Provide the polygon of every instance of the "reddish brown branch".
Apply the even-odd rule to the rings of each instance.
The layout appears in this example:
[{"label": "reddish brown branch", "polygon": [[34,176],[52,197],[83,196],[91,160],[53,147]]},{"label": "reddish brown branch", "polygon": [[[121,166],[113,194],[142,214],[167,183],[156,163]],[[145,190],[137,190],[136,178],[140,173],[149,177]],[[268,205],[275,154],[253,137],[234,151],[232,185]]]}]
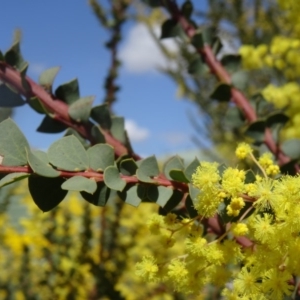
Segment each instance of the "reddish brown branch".
[{"label": "reddish brown branch", "polygon": [[[94,124],[90,122],[85,123],[77,122],[71,119],[68,113],[68,105],[64,102],[58,99],[54,98],[42,87],[26,76],[26,80],[30,90],[26,90],[22,84],[21,74],[16,70],[4,62],[0,61],[0,79],[1,81],[10,85],[19,93],[27,98],[36,97],[41,101],[47,110],[53,115],[52,117],[62,123],[69,127],[73,128],[75,130],[86,139],[90,141],[93,145],[95,141],[91,134],[91,130]],[[114,147],[115,152],[117,156],[121,156],[127,154],[131,155],[134,159],[139,160],[140,158],[137,154],[133,153],[129,153],[128,149],[119,141],[113,137],[110,133],[106,131],[101,129],[101,131],[104,136],[107,143]]]},{"label": "reddish brown branch", "polygon": [[[159,186],[171,187],[174,189],[180,190],[184,193],[188,192],[188,185],[184,183],[179,182],[159,177],[153,177],[153,182],[149,183],[145,183],[140,181],[136,176],[129,176],[120,174],[120,176],[127,184],[131,183],[132,184],[139,184],[137,183],[147,184],[151,185],[152,184]],[[96,182],[104,182],[104,177],[103,173],[99,173],[91,170],[89,170],[82,172],[78,172],[62,171],[58,170],[60,173],[60,177],[66,178],[70,178],[76,176],[82,176],[88,178],[93,178]],[[34,173],[29,166],[6,166],[0,165],[0,173],[6,174],[13,173],[22,173],[22,172],[30,174]]]}]

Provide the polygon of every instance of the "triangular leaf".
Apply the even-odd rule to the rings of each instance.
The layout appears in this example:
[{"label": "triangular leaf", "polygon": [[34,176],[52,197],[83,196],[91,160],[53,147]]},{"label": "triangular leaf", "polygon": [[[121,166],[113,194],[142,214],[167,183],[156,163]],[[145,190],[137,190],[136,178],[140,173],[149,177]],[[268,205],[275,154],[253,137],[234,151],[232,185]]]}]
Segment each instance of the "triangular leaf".
[{"label": "triangular leaf", "polygon": [[60,67],[52,67],[42,72],[39,78],[39,84],[43,86],[47,89],[50,89],[52,86],[55,78],[60,69]]},{"label": "triangular leaf", "polygon": [[140,161],[139,160],[138,169],[136,175],[139,180],[143,182],[149,182],[149,183],[154,181],[151,177],[157,176],[159,173],[159,169],[157,160],[155,156],[150,156],[152,157],[149,157]]},{"label": "triangular leaf", "polygon": [[32,108],[38,113],[40,114],[44,114],[47,113],[47,109],[44,107],[40,100],[36,97],[32,97],[28,99],[27,102],[30,106]]},{"label": "triangular leaf", "polygon": [[193,46],[197,49],[202,49],[204,47],[204,43],[202,33],[196,33],[192,38],[191,42]]},{"label": "triangular leaf", "polygon": [[66,196],[68,191],[62,190],[61,187],[64,181],[64,179],[60,177],[52,178],[40,177],[33,175],[28,178],[29,191],[35,203],[42,211],[46,212],[51,210],[59,204]]},{"label": "triangular leaf", "polygon": [[49,133],[58,133],[62,132],[66,130],[67,126],[58,121],[55,120],[47,115],[46,115],[37,129],[38,132]]},{"label": "triangular leaf", "polygon": [[94,125],[92,128],[91,132],[92,136],[95,141],[95,143],[105,143],[106,141],[104,136],[99,127],[100,126]]},{"label": "triangular leaf", "polygon": [[251,123],[248,127],[245,132],[245,136],[246,135],[252,138],[257,143],[262,143],[264,140],[265,134],[266,122],[264,121],[257,121],[252,123]]},{"label": "triangular leaf", "polygon": [[3,84],[0,84],[0,106],[3,107],[14,107],[21,106],[25,104],[25,102],[19,94],[10,89],[7,85]]},{"label": "triangular leaf", "polygon": [[178,156],[173,156],[175,157],[171,157],[165,164],[163,168],[163,171],[165,175],[168,179],[171,179],[169,172],[174,169],[183,170],[184,170],[184,166],[182,158],[181,158]]},{"label": "triangular leaf", "polygon": [[167,38],[174,37],[178,36],[179,26],[177,21],[173,19],[168,19],[162,24],[161,35],[161,39]]},{"label": "triangular leaf", "polygon": [[155,8],[155,7],[159,7],[163,5],[161,1],[162,0],[142,0],[142,2],[143,2],[149,6]]},{"label": "triangular leaf", "polygon": [[269,116],[268,117],[266,121],[266,125],[267,127],[271,127],[278,124],[283,125],[284,125],[288,122],[289,118],[288,116],[283,113],[275,113]]},{"label": "triangular leaf", "polygon": [[99,171],[103,171],[109,166],[113,166],[114,164],[114,148],[111,146],[107,144],[97,144],[87,149],[87,153],[89,157],[89,164],[90,168],[98,172]]},{"label": "triangular leaf", "polygon": [[282,145],[281,146],[282,151],[289,157],[292,159],[299,159],[300,157],[300,139],[291,139],[284,141]]},{"label": "triangular leaf", "polygon": [[164,207],[172,195],[173,193],[173,189],[169,187],[159,186],[151,185],[150,187],[149,185],[147,192],[147,196],[150,201],[154,202],[159,205],[159,206]]},{"label": "triangular leaf", "polygon": [[42,156],[40,154],[40,157],[37,156],[28,149],[26,149],[28,162],[32,170],[37,174],[44,177],[58,177],[60,174],[61,173],[51,167],[48,163],[48,159],[46,155],[46,161],[42,159],[41,160]]},{"label": "triangular leaf", "polygon": [[98,123],[101,127],[101,128],[109,130],[111,128],[112,122],[109,109],[107,104],[101,104],[103,105],[99,105],[92,108],[91,113],[91,118]]},{"label": "triangular leaf", "polygon": [[210,98],[217,100],[221,102],[226,102],[230,101],[231,97],[231,86],[227,84],[223,83],[222,83],[218,85],[214,91],[210,96]]},{"label": "triangular leaf", "polygon": [[94,194],[95,190],[96,192],[97,186],[96,182],[94,179],[90,179],[82,176],[75,176],[68,179],[63,183],[61,187],[63,190],[78,191],[82,191],[86,192],[90,194]]},{"label": "triangular leaf", "polygon": [[48,158],[50,163],[60,169],[68,171],[81,171],[89,169],[89,159],[86,151],[78,139],[74,136],[68,136],[62,138],[55,142],[51,145],[48,151]]},{"label": "triangular leaf", "polygon": [[111,189],[119,191],[121,191],[125,188],[126,184],[126,183],[121,177],[119,171],[116,167],[112,166],[108,167],[107,167],[104,172],[104,181],[107,186]]},{"label": "triangular leaf", "polygon": [[99,182],[97,185],[97,189],[94,194],[92,194],[82,191],[84,192],[80,192],[83,198],[90,203],[96,205],[94,206],[99,206],[104,207],[107,202],[109,198],[110,194],[110,190],[103,182]]},{"label": "triangular leaf", "polygon": [[243,90],[247,88],[247,86],[249,83],[249,73],[243,70],[239,70],[232,74],[231,79],[232,85],[236,88],[243,91]]},{"label": "triangular leaf", "polygon": [[173,180],[185,183],[189,183],[189,181],[187,177],[186,178],[184,171],[182,170],[178,170],[174,169],[169,172],[169,175],[171,178]]},{"label": "triangular leaf", "polygon": [[58,99],[62,100],[68,104],[70,105],[80,98],[79,89],[78,79],[74,79],[62,85],[61,85],[56,89],[55,94]]},{"label": "triangular leaf", "polygon": [[191,17],[193,10],[193,4],[190,0],[186,0],[183,4],[181,8],[181,12],[185,18],[189,19]]},{"label": "triangular leaf", "polygon": [[145,200],[146,194],[146,190],[145,186],[141,185],[134,185],[126,191],[126,196],[125,203],[129,204],[135,207],[137,207],[141,202]]},{"label": "triangular leaf", "polygon": [[231,73],[235,72],[239,70],[241,66],[241,57],[240,55],[232,54],[227,54],[229,55],[224,55],[221,60],[221,64],[225,67],[228,72]]},{"label": "triangular leaf", "polygon": [[192,200],[190,196],[191,195],[188,195],[185,202],[185,206],[188,212],[190,218],[194,218],[198,216],[198,212],[197,211],[194,207],[193,201]]},{"label": "triangular leaf", "polygon": [[162,214],[166,214],[170,212],[175,208],[176,208],[183,198],[183,194],[181,192],[177,190],[173,190],[173,194],[172,195],[165,205],[164,205],[160,211],[164,213]]},{"label": "triangular leaf", "polygon": [[71,104],[68,109],[69,116],[74,120],[78,122],[87,122],[89,119],[93,102],[95,97],[94,96],[90,96],[88,97],[84,97],[79,99]]},{"label": "triangular leaf", "polygon": [[135,161],[131,158],[129,159],[125,159],[121,161],[120,166],[120,170],[123,175],[126,175],[131,176],[135,175],[138,168],[138,167]]},{"label": "triangular leaf", "polygon": [[8,119],[0,123],[0,154],[3,158],[2,165],[7,166],[21,166],[26,164],[27,162],[26,152],[25,149],[29,149],[29,145],[25,137],[18,127],[12,119]]},{"label": "triangular leaf", "polygon": [[13,183],[26,178],[30,176],[30,174],[22,172],[18,172],[20,173],[12,173],[8,174],[1,179],[0,182],[0,188],[4,187],[5,186]]},{"label": "triangular leaf", "polygon": [[199,160],[196,157],[186,168],[184,172],[188,180],[190,181],[192,180],[192,176],[195,172],[197,168],[200,164]]},{"label": "triangular leaf", "polygon": [[122,143],[125,143],[126,141],[125,129],[124,118],[122,117],[118,117],[114,116],[111,118],[112,122],[111,128],[110,130],[112,135],[118,140]]}]

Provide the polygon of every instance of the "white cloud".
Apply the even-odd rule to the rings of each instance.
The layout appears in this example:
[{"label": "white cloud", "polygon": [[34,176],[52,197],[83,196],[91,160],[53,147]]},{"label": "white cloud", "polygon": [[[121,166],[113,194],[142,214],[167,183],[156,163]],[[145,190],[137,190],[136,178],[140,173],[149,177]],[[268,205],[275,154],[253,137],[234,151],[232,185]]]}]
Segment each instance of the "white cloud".
[{"label": "white cloud", "polygon": [[29,65],[29,72],[35,75],[40,75],[42,71],[43,72],[46,68],[46,65],[43,63],[39,63],[31,62]]},{"label": "white cloud", "polygon": [[125,120],[125,129],[126,129],[128,134],[131,141],[136,142],[142,141],[148,138],[150,134],[149,130],[145,128],[139,127],[135,121],[128,119],[130,120]]},{"label": "white cloud", "polygon": [[182,132],[167,132],[163,134],[162,137],[167,143],[173,146],[177,146],[184,143],[188,141],[189,138],[188,135]]},{"label": "white cloud", "polygon": [[[120,52],[120,59],[122,60],[125,67],[129,72],[138,73],[142,73],[154,71],[159,67],[166,67],[170,65],[170,63],[162,53],[145,25],[140,23],[131,28],[128,34],[127,38],[123,47]],[[169,51],[177,52],[177,46],[174,40],[170,39],[166,39],[161,42],[167,47]],[[157,37],[161,36],[160,35],[160,26],[154,27],[154,31]]]}]

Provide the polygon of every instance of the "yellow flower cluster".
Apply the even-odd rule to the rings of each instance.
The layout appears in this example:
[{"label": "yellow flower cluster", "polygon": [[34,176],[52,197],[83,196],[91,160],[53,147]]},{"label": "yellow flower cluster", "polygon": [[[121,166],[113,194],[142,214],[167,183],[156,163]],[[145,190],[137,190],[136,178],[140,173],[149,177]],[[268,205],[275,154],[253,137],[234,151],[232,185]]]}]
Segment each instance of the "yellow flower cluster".
[{"label": "yellow flower cluster", "polygon": [[[70,194],[59,206],[49,213],[43,213],[37,208],[28,194],[24,185],[19,185],[10,192],[12,206],[7,214],[0,211],[0,284],[0,299],[12,299],[21,300],[30,299],[61,300],[70,299],[79,300],[92,298],[105,299],[103,290],[110,290],[127,300],[142,299],[147,293],[148,299],[159,300],[157,299],[169,300],[173,299],[173,291],[167,288],[160,283],[149,283],[145,285],[135,274],[135,264],[141,260],[143,256],[148,257],[143,261],[144,279],[156,277],[155,260],[151,260],[151,255],[157,256],[160,252],[162,260],[167,260],[182,253],[183,243],[178,245],[172,245],[173,237],[166,231],[161,230],[160,224],[165,224],[170,228],[176,228],[177,224],[176,215],[172,214],[165,217],[154,215],[152,224],[145,224],[145,217],[157,210],[157,205],[143,202],[138,209],[128,205],[123,205],[119,215],[114,209],[114,203],[110,203],[104,208],[93,206],[82,199],[76,194]],[[190,233],[198,234],[202,229],[191,225]],[[161,234],[149,236],[147,231],[152,228],[154,234],[157,229]],[[165,252],[166,244],[170,249],[170,254]],[[121,204],[116,202],[117,207]],[[111,236],[114,231],[115,235]]]},{"label": "yellow flower cluster", "polygon": [[240,56],[241,55],[244,68],[250,70],[254,69],[258,69],[266,67],[274,68],[282,72],[285,77],[289,80],[293,80],[300,77],[300,60],[299,56],[300,46],[300,39],[296,38],[292,38],[283,36],[276,36],[271,41],[270,45],[262,44],[256,47],[252,45],[242,45],[239,51]]},{"label": "yellow flower cluster", "polygon": [[295,138],[300,138],[300,133],[299,129],[300,121],[300,86],[295,82],[290,82],[286,84],[279,87],[275,86],[271,84],[266,87],[262,92],[265,99],[274,104],[277,108],[281,109],[285,109],[285,113],[290,117],[289,121],[281,132],[282,138],[286,139]]},{"label": "yellow flower cluster", "polygon": [[[156,282],[163,282],[172,286],[176,291],[188,294],[199,295],[211,285],[220,288],[223,296],[227,299],[282,299],[286,296],[290,296],[297,287],[293,278],[300,276],[300,258],[298,254],[300,249],[300,176],[293,177],[284,175],[278,176],[279,167],[274,163],[270,154],[265,153],[256,160],[249,145],[241,143],[235,152],[240,159],[250,158],[257,165],[260,175],[255,176],[252,182],[246,182],[246,171],[230,167],[221,172],[216,163],[202,162],[192,177],[192,183],[201,191],[194,203],[199,215],[193,219],[184,221],[171,214],[165,217],[159,217],[160,236],[165,229],[175,240],[174,246],[184,240],[184,249],[182,253],[169,260],[162,260],[159,255],[146,258],[136,265],[137,272],[142,278]],[[223,219],[224,226],[222,231],[207,230],[207,220]],[[153,216],[148,223],[150,230],[153,222],[157,224],[157,217]],[[195,231],[195,226],[200,229]]]}]

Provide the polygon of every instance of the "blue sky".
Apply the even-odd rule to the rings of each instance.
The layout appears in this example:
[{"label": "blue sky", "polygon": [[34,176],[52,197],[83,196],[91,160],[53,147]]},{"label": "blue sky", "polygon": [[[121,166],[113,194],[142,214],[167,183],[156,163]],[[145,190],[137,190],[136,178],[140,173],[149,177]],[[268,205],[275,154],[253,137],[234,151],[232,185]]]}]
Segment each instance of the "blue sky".
[{"label": "blue sky", "polygon": [[[79,81],[81,96],[95,95],[94,105],[101,104],[104,96],[103,84],[109,64],[110,58],[109,52],[102,46],[108,39],[108,33],[100,27],[96,18],[85,0],[69,1],[61,1],[57,0],[47,1],[30,0],[30,2],[18,0],[7,0],[2,2],[0,24],[0,51],[6,51],[11,45],[14,30],[19,28],[22,32],[22,42],[21,47],[24,58],[30,63],[28,75],[36,81],[43,70],[56,66],[62,66],[53,87],[77,77]],[[197,107],[185,100],[176,99],[176,86],[169,78],[156,71],[156,66],[163,64],[162,58],[145,29],[140,25],[132,22],[124,27],[123,34],[124,39],[120,47],[120,54],[124,63],[121,69],[118,83],[121,87],[114,109],[116,114],[125,117],[127,126],[132,139],[134,150],[141,155],[164,154],[184,151],[195,147],[191,140],[191,136],[196,133],[187,116],[188,111],[196,113]],[[36,129],[43,118],[25,105],[15,110],[14,119],[22,129],[32,146],[36,148],[46,148],[62,135],[36,133]],[[139,43],[136,42],[136,36],[140,37]]]}]

